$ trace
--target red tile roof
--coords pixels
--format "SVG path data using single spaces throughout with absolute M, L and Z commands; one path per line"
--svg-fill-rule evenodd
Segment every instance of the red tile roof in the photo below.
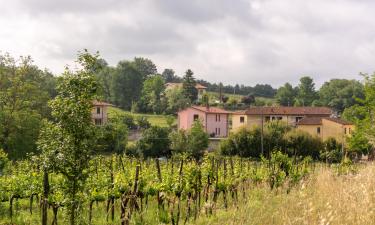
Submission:
M 190 108 L 198 109 L 196 110 L 202 111 L 207 113 L 211 113 L 226 114 L 230 114 L 231 112 L 224 110 L 220 108 L 214 107 L 210 107 L 208 108 L 204 106 L 193 106 Z
M 306 117 L 302 119 L 298 122 L 297 121 L 297 125 L 321 125 L 322 123 L 322 118 L 320 117 Z
M 93 102 L 94 107 L 95 106 L 114 106 L 112 104 L 108 103 L 95 100 Z
M 354 124 L 348 121 L 343 120 L 339 118 L 322 118 L 336 123 L 338 123 L 344 125 L 352 125 Z
M 208 88 L 200 84 L 196 84 L 195 87 L 197 89 L 205 89 Z
M 331 109 L 327 107 L 252 107 L 247 110 L 240 112 L 235 113 L 237 114 L 258 115 L 309 115 L 325 115 L 329 116 L 333 113 Z
M 323 117 L 306 117 L 302 119 L 296 124 L 299 125 L 320 125 L 322 124 L 322 120 L 328 120 L 339 124 L 346 125 L 354 125 L 350 122 L 346 121 L 339 118 Z

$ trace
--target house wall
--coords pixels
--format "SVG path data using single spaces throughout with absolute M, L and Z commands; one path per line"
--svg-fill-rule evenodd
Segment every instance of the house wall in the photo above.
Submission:
M 100 119 L 102 120 L 102 124 L 106 124 L 108 120 L 108 107 L 106 106 L 99 105 L 101 106 L 94 106 L 92 109 L 91 113 L 93 122 L 95 122 L 95 119 Z M 100 112 L 98 115 L 97 111 L 97 108 L 100 108 Z
M 351 131 L 349 134 L 349 127 L 352 132 L 355 128 L 354 125 L 343 125 L 329 120 L 323 119 L 322 122 L 324 129 L 323 137 L 323 141 L 327 140 L 329 137 L 333 137 L 334 138 L 338 141 L 341 142 L 345 142 L 347 137 L 350 137 L 351 135 Z M 345 133 L 345 127 L 347 132 Z
M 190 129 L 194 121 L 194 114 L 197 114 L 205 130 L 208 134 L 216 133 L 216 129 L 220 129 L 220 134 L 217 134 L 216 137 L 226 137 L 228 134 L 228 114 L 224 114 L 206 113 L 199 110 L 197 110 L 193 108 L 188 108 L 178 113 L 178 128 L 186 130 Z M 220 115 L 220 121 L 216 121 L 216 115 Z
M 240 128 L 240 127 L 247 126 L 247 116 L 245 115 L 233 114 L 232 117 L 232 130 L 236 130 Z M 244 117 L 244 123 L 241 123 L 240 120 L 241 117 Z
M 215 137 L 226 137 L 228 134 L 228 114 L 220 114 L 208 113 L 207 116 L 207 130 L 206 130 L 208 134 L 216 134 Z M 216 117 L 218 118 L 216 121 Z M 220 121 L 219 119 L 220 116 Z M 217 130 L 217 135 L 216 133 Z
M 178 115 L 178 128 L 181 129 L 187 130 L 190 129 L 194 121 L 194 116 L 196 113 L 199 117 L 199 119 L 202 123 L 205 129 L 206 127 L 206 117 L 204 112 L 197 110 L 193 108 L 188 108 L 184 110 L 179 112 Z
M 300 130 L 304 131 L 312 135 L 313 136 L 318 136 L 320 138 L 324 137 L 323 136 L 323 131 L 324 133 L 323 126 L 321 125 L 298 125 L 297 129 Z M 320 129 L 320 134 L 318 134 L 317 130 L 318 126 Z

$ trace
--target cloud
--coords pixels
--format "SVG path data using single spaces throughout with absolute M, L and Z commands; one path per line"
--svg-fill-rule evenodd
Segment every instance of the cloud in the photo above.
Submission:
M 259 83 L 268 83 L 278 86 L 286 82 L 297 83 L 300 75 L 311 75 L 319 85 L 331 78 L 339 78 L 360 79 L 359 72 L 372 73 L 375 69 L 375 15 L 372 11 L 375 2 L 367 0 L 321 0 L 311 1 L 289 0 L 241 0 L 237 1 L 217 0 L 198 0 L 186 1 L 164 0 L 111 0 L 107 1 L 91 0 L 60 0 L 56 1 L 38 0 L 14 0 L 0 8 L 0 50 L 15 55 L 31 55 L 39 66 L 48 68 L 59 74 L 66 64 L 73 64 L 78 50 L 86 48 L 92 51 L 100 51 L 102 56 L 112 65 L 116 65 L 118 61 L 139 56 L 150 58 L 157 64 L 160 71 L 166 68 L 174 68 L 181 76 L 187 68 L 191 68 L 197 77 L 216 82 L 252 85 Z

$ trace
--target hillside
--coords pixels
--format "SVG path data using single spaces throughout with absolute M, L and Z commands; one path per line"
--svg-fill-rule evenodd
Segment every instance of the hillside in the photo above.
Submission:
M 132 113 L 128 111 L 125 111 L 121 109 L 114 107 L 110 107 L 108 113 L 109 118 L 110 118 L 116 113 L 126 113 L 133 116 L 135 118 L 140 117 L 144 117 L 154 126 L 166 127 L 168 126 L 167 119 L 168 121 L 168 117 L 174 118 L 174 123 L 176 123 L 176 118 L 175 116 L 167 115 L 146 114 L 138 113 Z

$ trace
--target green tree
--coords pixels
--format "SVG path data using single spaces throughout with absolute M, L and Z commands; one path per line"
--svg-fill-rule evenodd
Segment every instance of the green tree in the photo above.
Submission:
M 189 68 L 186 72 L 184 77 L 183 78 L 183 91 L 185 96 L 190 99 L 191 102 L 195 102 L 197 100 L 197 96 L 198 96 L 197 90 L 195 87 L 196 83 L 193 73 Z
M 137 71 L 139 72 L 143 79 L 144 80 L 150 76 L 150 75 L 157 74 L 157 70 L 156 66 L 150 59 L 139 57 L 135 57 L 133 63 L 132 63 Z
M 189 106 L 190 106 L 191 103 L 189 98 L 186 97 L 182 88 L 174 88 L 172 89 L 166 90 L 165 94 L 167 102 L 167 112 L 170 113 L 174 114 L 180 110 L 184 109 Z
M 123 109 L 130 110 L 133 102 L 138 102 L 140 98 L 143 83 L 143 79 L 142 75 L 135 67 L 133 63 L 125 61 L 121 61 L 117 66 L 112 80 L 111 87 L 112 91 L 111 98 L 111 102 Z
M 170 153 L 170 141 L 168 136 L 170 132 L 171 131 L 167 128 L 155 126 L 153 126 L 143 131 L 141 139 L 137 142 L 137 146 L 140 151 L 145 158 L 151 157 L 152 158 L 164 156 L 168 156 Z
M 169 138 L 171 142 L 171 149 L 172 155 L 180 155 L 186 153 L 188 144 L 187 132 L 185 130 L 179 129 L 181 130 L 173 131 L 174 132 L 170 133 Z
M 337 112 L 341 113 L 347 108 L 359 103 L 358 99 L 364 99 L 364 91 L 363 86 L 360 82 L 355 80 L 337 79 L 333 79 L 328 82 L 325 82 L 322 86 L 319 91 L 319 104 L 324 106 L 328 106 L 332 108 Z
M 315 89 L 315 85 L 312 78 L 307 76 L 305 76 L 300 79 L 300 84 L 299 82 L 297 97 L 296 102 L 295 104 L 299 106 L 311 106 L 315 99 L 316 101 L 317 97 L 317 94 Z
M 91 157 L 91 151 L 95 145 L 95 129 L 91 119 L 92 101 L 95 99 L 98 86 L 92 73 L 93 63 L 98 59 L 98 55 L 91 55 L 86 51 L 78 55 L 78 61 L 83 68 L 74 72 L 67 69 L 59 80 L 57 87 L 58 96 L 49 103 L 52 111 L 53 122 L 45 122 L 42 128 L 39 141 L 38 146 L 42 151 L 45 159 L 44 164 L 51 165 L 55 171 L 62 174 L 66 180 L 65 190 L 66 202 L 70 219 L 70 224 L 73 225 L 77 223 L 78 210 L 83 199 L 82 192 L 88 172 L 88 164 Z
M 36 66 L 32 64 L 32 59 L 29 57 L 21 57 L 18 61 L 8 55 L 0 56 L 0 147 L 8 154 L 11 159 L 23 158 L 28 153 L 36 151 L 36 143 L 42 119 L 50 116 L 50 111 L 46 104 L 53 94 L 54 80 L 50 73 L 41 71 Z
M 181 82 L 181 78 L 175 75 L 175 71 L 172 69 L 164 69 L 164 70 L 161 75 L 165 81 L 166 83 L 171 82 Z
M 108 123 L 102 126 L 98 126 L 98 133 L 99 133 L 98 137 L 97 146 L 99 151 L 116 153 L 120 154 L 123 153 L 127 144 L 128 124 L 126 123 L 128 119 L 126 114 L 118 114 L 109 119 Z
M 295 88 L 294 89 L 290 83 L 285 83 L 284 86 L 281 87 L 277 90 L 276 97 L 277 102 L 282 106 L 293 106 L 295 102 L 295 99 L 297 95 L 297 91 Z
M 207 149 L 209 142 L 209 137 L 207 133 L 204 130 L 203 126 L 200 121 L 196 120 L 192 125 L 191 129 L 188 131 L 187 136 L 188 143 L 187 148 L 188 155 L 195 159 L 197 161 L 203 157 L 205 149 Z
M 155 75 L 146 79 L 143 84 L 142 94 L 141 101 L 144 108 L 144 111 L 153 112 L 159 114 L 163 112 L 164 110 L 162 103 L 162 98 L 164 94 L 165 88 L 164 82 L 163 78 L 159 75 Z

